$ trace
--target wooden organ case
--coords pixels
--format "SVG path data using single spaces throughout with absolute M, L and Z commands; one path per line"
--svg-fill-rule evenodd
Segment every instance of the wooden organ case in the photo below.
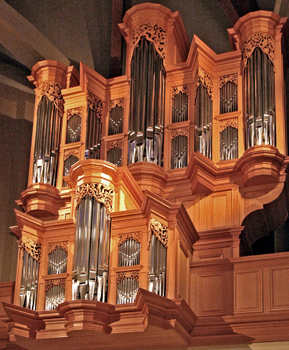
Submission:
M 18 203 L 25 211 L 16 211 L 18 226 L 12 229 L 20 237 L 14 304 L 3 303 L 11 325 L 12 341 L 45 339 L 46 345 L 57 339 L 71 348 L 79 341 L 85 349 L 93 348 L 85 336 L 108 343 L 98 348 L 154 348 L 160 345 L 171 348 L 213 344 L 247 343 L 251 341 L 288 340 L 289 308 L 288 290 L 289 286 L 289 252 L 260 256 L 240 256 L 239 246 L 243 220 L 250 213 L 279 198 L 286 183 L 287 150 L 285 105 L 283 29 L 287 20 L 264 10 L 243 16 L 229 32 L 233 51 L 217 55 L 195 35 L 190 46 L 180 15 L 160 5 L 148 3 L 135 6 L 127 12 L 119 26 L 127 44 L 126 59 L 126 75 L 107 80 L 84 64 L 80 64 L 80 73 L 55 61 L 41 61 L 35 65 L 29 78 L 36 86 L 35 113 L 28 188 L 20 196 Z

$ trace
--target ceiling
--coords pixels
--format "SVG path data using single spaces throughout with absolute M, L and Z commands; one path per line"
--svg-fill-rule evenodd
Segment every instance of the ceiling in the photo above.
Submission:
M 121 36 L 119 30 L 112 30 L 115 19 L 115 9 L 121 12 L 121 18 L 125 11 L 135 5 L 147 1 L 137 0 L 31 0 L 0 0 L 0 82 L 10 84 L 14 82 L 29 89 L 33 88 L 25 77 L 30 74 L 32 66 L 38 61 L 45 59 L 57 60 L 67 65 L 72 64 L 78 68 L 80 60 L 107 78 L 111 77 L 111 36 Z M 217 53 L 222 53 L 231 50 L 227 33 L 227 29 L 233 26 L 237 19 L 246 13 L 260 9 L 274 11 L 282 16 L 289 15 L 289 9 L 288 0 L 184 0 L 180 1 L 172 0 L 156 0 L 151 2 L 159 3 L 169 8 L 173 11 L 179 11 L 187 32 L 190 42 L 195 34 Z

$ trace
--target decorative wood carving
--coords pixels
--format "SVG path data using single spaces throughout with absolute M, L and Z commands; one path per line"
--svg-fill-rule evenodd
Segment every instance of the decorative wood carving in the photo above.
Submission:
M 68 109 L 67 112 L 67 120 L 69 120 L 72 116 L 76 114 L 80 116 L 81 119 L 82 117 L 82 107 L 75 107 L 77 108 Z
M 220 133 L 226 128 L 230 126 L 234 128 L 238 129 L 238 118 L 233 118 L 231 119 L 223 120 L 219 122 L 219 133 Z
M 88 98 L 87 96 L 88 105 L 92 110 L 96 111 L 96 116 L 97 114 L 98 118 L 101 118 L 103 109 L 103 103 L 100 99 L 90 92 L 88 92 Z
M 68 159 L 70 156 L 74 156 L 78 158 L 79 160 L 79 149 L 68 149 L 64 151 L 64 161 Z
M 132 35 L 133 33 L 133 46 L 136 46 L 140 39 L 140 38 L 145 36 L 147 40 L 153 42 L 157 51 L 163 59 L 165 59 L 166 53 L 167 38 L 167 34 L 164 28 L 161 27 L 156 24 L 152 25 L 149 23 L 143 23 L 145 24 L 141 24 L 138 28 L 133 30 Z
M 172 98 L 181 92 L 184 94 L 186 94 L 188 96 L 189 93 L 188 84 L 186 84 L 181 86 L 175 87 L 172 89 Z
M 130 233 L 119 234 L 118 237 L 118 246 L 122 245 L 124 243 L 128 240 L 131 239 L 137 241 L 135 242 L 141 243 L 141 233 L 139 232 L 132 232 Z
M 67 252 L 68 252 L 68 241 L 65 241 L 61 242 L 49 243 L 48 248 L 48 254 L 50 254 L 54 251 L 59 248 Z
M 213 81 L 213 79 L 211 75 L 203 69 L 204 68 L 199 67 L 198 72 L 195 77 L 193 84 L 193 100 L 195 100 L 196 96 L 197 89 L 200 84 L 201 84 L 206 88 L 208 93 L 212 100 Z
M 139 282 L 139 272 L 137 271 L 127 271 L 125 272 L 117 272 L 117 284 L 119 284 L 124 280 L 128 278 L 130 278 L 138 282 Z
M 45 283 L 45 292 L 49 291 L 50 290 L 55 286 L 58 286 L 64 289 L 65 289 L 66 285 L 66 279 L 64 278 L 60 279 L 56 279 L 46 280 Z
M 22 246 L 25 250 L 32 258 L 38 262 L 40 262 L 41 254 L 41 244 L 31 239 L 24 236 L 22 238 Z
M 113 204 L 113 196 L 114 192 L 112 189 L 105 185 L 100 183 L 86 183 L 88 184 L 83 184 L 78 187 L 76 191 L 76 196 L 75 198 L 77 206 L 80 203 L 81 199 L 85 197 L 87 195 L 94 197 L 97 201 L 104 204 L 109 212 L 112 212 Z
M 219 78 L 219 88 L 221 88 L 228 82 L 235 83 L 233 84 L 238 85 L 238 77 L 237 72 L 236 74 L 232 74 L 223 76 Z
M 259 48 L 267 55 L 274 65 L 275 53 L 275 44 L 274 39 L 270 34 L 266 33 L 258 32 L 260 33 L 255 33 L 247 38 L 244 43 L 243 57 L 243 61 L 244 67 L 245 67 L 249 58 L 252 54 L 255 49 L 255 48 Z
M 64 104 L 62 95 L 61 91 L 61 87 L 58 83 L 46 81 L 40 84 L 39 89 L 39 95 L 37 103 L 38 105 L 44 95 L 51 101 L 54 102 L 54 103 L 56 107 L 62 115 L 63 111 L 63 106 Z
M 107 151 L 108 151 L 114 148 L 118 148 L 122 149 L 123 143 L 123 141 L 110 141 L 112 142 L 107 142 Z
M 124 108 L 124 98 L 119 98 L 121 99 L 111 100 L 109 102 L 109 111 L 110 111 L 118 105 L 120 107 Z
M 158 221 L 152 218 L 149 225 L 148 240 L 148 250 L 151 242 L 151 238 L 153 234 L 155 235 L 157 239 L 161 242 L 163 246 L 168 247 L 168 229 L 165 225 Z
M 173 130 L 170 132 L 170 138 L 171 140 L 175 138 L 180 135 L 183 136 L 189 137 L 188 136 L 188 130 L 186 127 L 185 129 L 181 129 Z

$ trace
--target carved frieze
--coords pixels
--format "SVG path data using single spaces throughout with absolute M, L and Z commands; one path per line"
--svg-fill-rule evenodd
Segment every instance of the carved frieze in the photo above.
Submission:
M 66 279 L 62 278 L 64 279 L 56 279 L 46 280 L 45 283 L 45 292 L 49 291 L 50 290 L 55 286 L 58 286 L 64 289 L 65 289 L 66 283 Z
M 118 237 L 118 246 L 122 245 L 124 243 L 128 240 L 131 239 L 137 241 L 135 242 L 141 243 L 141 233 L 139 232 L 132 232 L 130 233 L 119 234 Z
M 168 246 L 168 230 L 167 226 L 166 226 L 160 222 L 152 218 L 149 225 L 148 240 L 148 250 L 150 245 L 152 235 L 156 235 L 154 236 L 161 242 L 163 246 L 167 248 Z
M 101 118 L 103 109 L 103 102 L 96 96 L 90 92 L 88 92 L 88 98 L 87 96 L 88 105 L 91 109 L 95 111 L 98 118 Z
M 112 142 L 107 142 L 107 151 L 108 151 L 114 148 L 118 148 L 122 149 L 123 143 L 123 141 L 110 141 Z
M 121 99 L 110 100 L 109 103 L 109 111 L 110 111 L 118 105 L 120 107 L 124 108 L 124 98 L 119 98 Z
M 63 107 L 64 103 L 61 91 L 61 87 L 58 83 L 45 81 L 40 84 L 39 89 L 39 93 L 37 105 L 41 100 L 44 95 L 52 102 L 54 103 L 54 104 L 61 114 L 63 113 Z
M 172 88 L 172 98 L 177 95 L 181 92 L 184 94 L 186 94 L 188 96 L 189 91 L 188 86 L 188 84 L 186 84 L 184 85 Z
M 137 271 L 128 271 L 124 272 L 117 272 L 117 284 L 119 284 L 124 280 L 128 278 L 130 278 L 136 281 L 137 282 L 139 282 L 139 272 Z
M 274 39 L 270 34 L 266 33 L 258 32 L 260 33 L 255 33 L 246 39 L 244 43 L 243 56 L 243 61 L 244 67 L 245 67 L 249 58 L 252 54 L 255 49 L 256 48 L 260 48 L 269 58 L 273 64 L 274 66 L 275 50 L 275 43 Z
M 76 114 L 82 118 L 82 107 L 75 107 L 77 108 L 68 109 L 67 112 L 67 120 L 69 120 L 72 116 Z
M 25 250 L 32 258 L 38 262 L 40 262 L 41 254 L 41 244 L 31 239 L 24 236 L 22 238 L 22 246 Z
M 220 121 L 219 122 L 219 133 L 220 133 L 225 129 L 230 126 L 234 128 L 238 129 L 238 118 L 231 118 L 233 119 L 228 119 Z
M 149 23 L 143 23 L 145 24 L 141 24 L 138 28 L 134 29 L 132 33 L 133 39 L 133 46 L 137 45 L 141 37 L 145 37 L 148 40 L 154 43 L 155 47 L 157 51 L 163 59 L 165 59 L 166 53 L 167 38 L 167 34 L 164 28 L 161 27 L 156 24 L 152 25 Z
M 238 85 L 238 75 L 236 74 L 231 74 L 229 75 L 221 76 L 219 79 L 219 86 L 220 90 L 227 82 L 235 83 L 233 84 Z
M 78 187 L 76 191 L 76 196 L 75 198 L 77 206 L 80 203 L 82 198 L 83 198 L 87 195 L 94 197 L 97 201 L 104 204 L 109 212 L 112 212 L 113 206 L 113 196 L 114 192 L 112 189 L 105 185 L 100 183 L 86 183 L 88 184 L 83 184 Z
M 67 252 L 68 252 L 68 241 L 62 241 L 64 242 L 60 242 L 50 243 L 48 245 L 48 254 L 50 254 L 54 251 L 59 248 Z
M 188 134 L 188 130 L 187 128 L 183 128 L 183 129 L 172 130 L 170 133 L 170 138 L 171 140 L 175 138 L 180 135 L 182 136 L 186 136 L 187 138 Z
M 78 158 L 79 160 L 79 149 L 68 149 L 64 151 L 64 161 L 66 161 L 70 156 L 74 156 Z

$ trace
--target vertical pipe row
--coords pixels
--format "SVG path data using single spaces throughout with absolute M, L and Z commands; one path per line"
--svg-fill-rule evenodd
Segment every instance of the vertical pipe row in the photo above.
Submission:
M 107 152 L 107 159 L 109 162 L 118 166 L 121 166 L 122 156 L 122 149 L 118 147 L 115 147 L 111 149 Z
M 139 287 L 139 282 L 131 278 L 125 278 L 124 280 L 117 285 L 117 304 L 122 304 L 133 303 L 135 300 Z
M 67 122 L 66 139 L 66 143 L 72 143 L 80 141 L 81 129 L 81 118 L 78 114 L 74 114 Z
M 238 101 L 237 89 L 237 85 L 234 83 L 229 81 L 223 85 L 220 89 L 220 114 L 233 112 L 238 110 L 237 99 Z
M 123 132 L 123 119 L 124 109 L 121 107 L 117 105 L 109 111 L 109 130 L 108 135 L 113 135 L 118 134 Z
M 102 129 L 102 125 L 100 117 L 98 117 L 98 113 L 95 110 L 88 106 L 87 127 L 86 145 L 85 156 L 86 159 L 100 159 L 101 135 Z
M 188 120 L 188 95 L 182 92 L 177 93 L 173 98 L 172 107 L 172 123 L 180 122 Z
M 172 139 L 171 142 L 171 169 L 175 169 L 185 167 L 187 166 L 187 153 L 188 143 L 187 136 L 179 135 L 178 136 Z
M 238 158 L 238 130 L 233 127 L 229 126 L 223 130 L 220 134 L 220 160 L 222 161 L 226 160 L 230 160 Z
M 45 296 L 45 310 L 54 310 L 59 304 L 64 302 L 65 300 L 65 289 L 57 285 L 55 286 L 53 286 L 50 290 L 46 291 Z
M 141 247 L 140 243 L 139 243 L 132 239 L 130 239 L 125 242 L 119 246 L 119 266 L 129 266 L 136 265 L 140 264 L 140 247 Z
M 67 270 L 67 263 L 68 253 L 62 249 L 58 248 L 48 255 L 48 274 L 58 274 L 65 273 Z

